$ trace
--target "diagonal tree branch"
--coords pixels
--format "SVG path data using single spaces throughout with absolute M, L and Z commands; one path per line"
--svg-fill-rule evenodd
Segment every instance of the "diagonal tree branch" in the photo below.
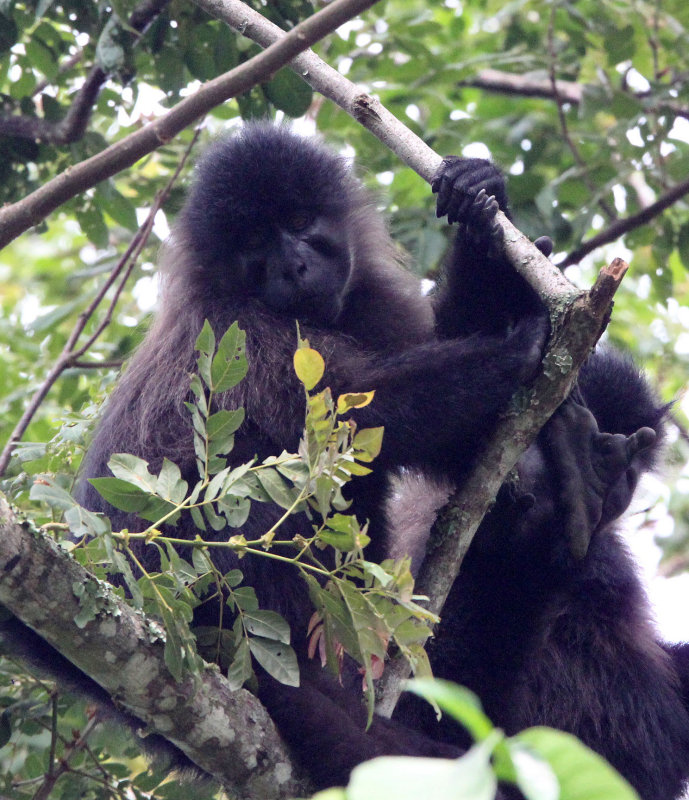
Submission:
M 347 21 L 375 4 L 376 0 L 334 0 L 328 6 L 295 27 L 272 46 L 241 65 L 206 83 L 193 95 L 183 100 L 167 113 L 98 154 L 73 166 L 20 201 L 0 209 L 0 248 L 42 220 L 67 200 L 135 163 L 171 139 L 214 107 L 262 82 L 300 53 Z

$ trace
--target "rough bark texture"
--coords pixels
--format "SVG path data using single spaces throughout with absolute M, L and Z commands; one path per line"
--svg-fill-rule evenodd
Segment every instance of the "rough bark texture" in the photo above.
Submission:
M 157 623 L 130 608 L 114 594 L 110 586 L 93 578 L 67 553 L 52 540 L 17 520 L 4 499 L 0 497 L 0 602 L 106 690 L 123 707 L 180 748 L 195 763 L 221 782 L 232 795 L 259 800 L 276 800 L 305 793 L 304 783 L 298 780 L 289 754 L 267 713 L 257 699 L 246 690 L 233 691 L 215 668 L 210 668 L 198 678 L 189 677 L 178 684 L 167 670 L 163 657 L 164 633 Z M 74 621 L 86 601 L 94 611 L 94 617 L 81 628 Z

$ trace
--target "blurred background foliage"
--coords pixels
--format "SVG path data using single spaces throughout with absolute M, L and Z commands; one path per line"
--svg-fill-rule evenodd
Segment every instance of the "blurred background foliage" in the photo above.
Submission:
M 513 0 L 444 0 L 381 0 L 374 9 L 316 47 L 320 56 L 379 99 L 438 152 L 491 157 L 507 172 L 514 222 L 531 237 L 548 233 L 555 241 L 555 260 L 564 261 L 591 237 L 648 208 L 689 179 L 689 4 L 684 0 Z M 185 0 L 36 1 L 0 0 L 0 204 L 14 203 L 62 171 L 109 146 L 194 91 L 200 84 L 254 55 L 259 48 Z M 4 443 L 65 344 L 78 317 L 121 256 L 156 195 L 168 183 L 194 136 L 191 128 L 131 168 L 80 195 L 0 252 L 0 447 Z M 688 375 L 689 351 L 689 195 L 681 195 L 658 214 L 567 267 L 572 281 L 589 286 L 600 266 L 619 255 L 631 263 L 606 337 L 630 351 L 654 378 L 665 401 L 674 401 L 675 427 L 670 431 L 667 467 L 638 504 L 632 524 L 645 530 L 650 558 L 662 552 L 664 574 L 682 573 L 689 562 Z M 124 360 L 141 337 L 155 303 L 155 254 L 179 206 L 191 172 L 189 164 L 174 186 L 103 335 L 76 366 L 62 374 L 34 416 L 1 486 L 25 506 L 33 474 L 50 468 L 68 483 L 78 465 L 88 425 Z M 352 119 L 284 69 L 266 84 L 220 106 L 206 118 L 198 148 L 211 137 L 254 116 L 294 117 L 299 130 L 317 131 L 349 157 L 356 155 L 359 172 L 387 211 L 392 231 L 420 276 L 434 277 L 451 232 L 436 220 L 430 188 Z M 106 781 L 86 749 L 78 750 L 87 782 L 56 782 L 51 797 L 164 797 L 177 789 L 167 784 L 151 793 L 162 773 L 132 781 L 136 768 Z M 33 796 L 46 768 L 35 743 L 47 734 L 38 724 L 0 750 L 0 792 L 14 798 Z M 0 674 L 0 682 L 47 725 L 53 711 L 48 690 L 8 666 Z M 250 5 L 287 29 L 314 10 L 308 0 L 252 0 Z M 85 721 L 61 715 L 61 747 L 68 747 Z M 19 717 L 0 715 L 0 745 Z M 39 701 L 23 698 L 28 685 L 46 695 Z M 104 308 L 88 323 L 87 334 L 103 319 Z M 510 91 L 495 87 L 495 81 L 516 80 Z M 114 759 L 122 757 L 127 747 L 113 746 Z M 26 783 L 15 781 L 20 764 Z

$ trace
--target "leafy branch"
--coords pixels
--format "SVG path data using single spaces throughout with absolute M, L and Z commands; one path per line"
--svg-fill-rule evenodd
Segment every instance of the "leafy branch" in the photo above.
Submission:
M 306 583 L 315 611 L 309 630 L 311 658 L 317 655 L 337 674 L 346 652 L 361 666 L 371 716 L 374 697 L 373 680 L 379 676 L 391 641 L 417 674 L 428 675 L 431 669 L 423 646 L 437 617 L 416 602 L 409 559 L 374 564 L 362 554 L 370 539 L 356 518 L 345 513 L 349 504 L 341 490 L 352 478 L 370 473 L 369 465 L 381 450 L 383 428 L 358 429 L 348 413 L 371 403 L 375 392 L 346 393 L 334 400 L 328 388 L 316 391 L 325 371 L 324 359 L 303 340 L 293 358 L 296 373 L 304 388 L 306 411 L 304 433 L 297 453 L 269 457 L 259 464 L 254 460 L 234 467 L 227 464 L 236 432 L 244 420 L 244 409 L 215 409 L 217 397 L 235 387 L 246 376 L 245 336 L 235 322 L 216 344 L 212 327 L 206 322 L 196 341 L 198 371 L 191 376 L 189 408 L 198 475 L 195 484 L 184 478 L 178 466 L 165 458 L 157 475 L 151 474 L 147 461 L 129 454 L 113 454 L 108 465 L 113 475 L 90 480 L 108 504 L 151 522 L 142 532 L 111 531 L 107 519 L 83 509 L 49 476 L 34 484 L 30 497 L 63 511 L 72 531 L 85 539 L 73 552 L 79 561 L 96 570 L 105 562 L 109 573 L 119 572 L 135 607 L 162 620 L 166 632 L 165 664 L 177 681 L 189 673 L 199 676 L 203 665 L 197 653 L 196 636 L 203 656 L 220 664 L 233 687 L 255 683 L 252 657 L 271 675 L 287 685 L 299 685 L 299 669 L 288 623 L 275 611 L 260 609 L 255 589 L 243 585 L 243 573 L 237 568 L 222 576 L 207 551 L 220 548 L 292 566 Z M 253 541 L 234 531 L 246 523 L 253 502 L 268 502 L 282 510 L 268 530 Z M 217 625 L 191 631 L 194 607 L 211 601 L 219 608 Z M 159 549 L 160 572 L 149 573 L 138 542 Z M 192 540 L 175 536 L 174 529 L 183 514 L 189 516 L 199 532 Z M 278 538 L 285 521 L 298 513 L 297 534 Z M 235 617 L 231 627 L 225 619 L 225 605 Z
M 64 117 L 56 122 L 31 115 L 16 114 L 0 115 L 0 136 L 9 136 L 59 144 L 69 144 L 79 140 L 83 137 L 99 92 L 112 70 L 105 70 L 102 63 L 93 66 L 80 88 L 71 100 L 69 107 Z M 144 0 L 131 12 L 125 26 L 120 22 L 114 7 L 111 18 L 104 28 L 101 40 L 112 39 L 116 29 L 118 38 L 125 38 L 130 48 L 131 42 L 137 40 L 168 4 L 170 0 Z M 83 56 L 81 50 L 68 58 L 64 66 L 68 70 Z M 118 53 L 123 52 L 121 43 L 117 44 Z

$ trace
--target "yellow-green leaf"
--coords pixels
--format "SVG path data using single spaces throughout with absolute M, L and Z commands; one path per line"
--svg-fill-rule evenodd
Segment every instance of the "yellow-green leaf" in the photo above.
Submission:
M 294 355 L 294 368 L 297 376 L 307 390 L 313 389 L 323 376 L 325 368 L 325 364 L 321 355 L 315 350 L 311 348 L 301 348 L 296 351 Z

